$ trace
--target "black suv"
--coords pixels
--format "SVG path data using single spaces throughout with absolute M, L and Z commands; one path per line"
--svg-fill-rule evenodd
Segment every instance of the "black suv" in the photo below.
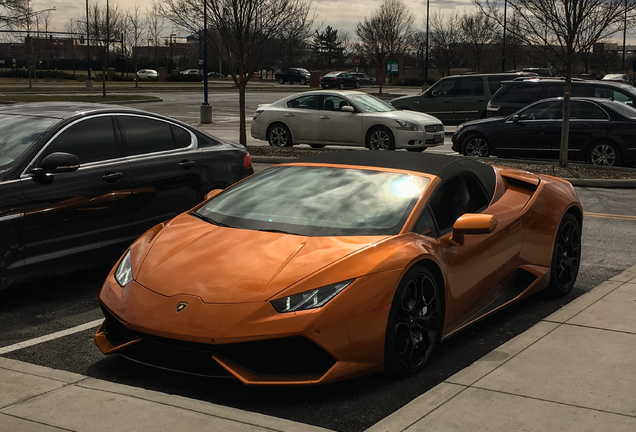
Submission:
M 542 99 L 563 96 L 565 81 L 561 79 L 516 79 L 511 81 L 504 81 L 499 89 L 495 92 L 487 106 L 488 117 L 494 117 L 507 116 L 532 103 Z M 623 83 L 593 80 L 572 80 L 571 97 L 598 97 L 612 99 L 629 105 L 636 108 L 636 87 Z

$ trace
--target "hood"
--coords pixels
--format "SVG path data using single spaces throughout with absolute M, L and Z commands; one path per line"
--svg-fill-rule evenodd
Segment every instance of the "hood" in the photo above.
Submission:
M 308 237 L 214 226 L 187 214 L 175 218 L 155 239 L 135 277 L 138 282 L 151 290 L 166 296 L 185 294 L 199 296 L 206 303 L 236 303 L 265 301 L 291 285 L 328 265 L 378 241 L 379 237 Z
M 407 110 L 401 110 L 390 113 L 393 118 L 403 120 L 419 123 L 425 123 L 428 125 L 432 122 L 443 124 L 440 120 L 433 116 L 425 113 L 415 111 Z
M 458 128 L 459 130 L 459 126 L 463 127 L 470 126 L 478 126 L 492 124 L 500 123 L 504 123 L 507 119 L 510 116 L 505 116 L 507 117 L 495 117 L 480 119 L 473 120 L 465 122 L 459 125 Z

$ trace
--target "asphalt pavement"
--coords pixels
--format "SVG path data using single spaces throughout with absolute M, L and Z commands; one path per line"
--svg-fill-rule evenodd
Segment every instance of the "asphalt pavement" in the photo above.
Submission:
M 369 428 L 367 432 L 428 431 L 577 431 L 636 431 L 636 277 L 635 265 L 583 295 Z M 180 430 L 201 431 L 326 431 L 323 428 L 179 396 L 142 389 L 0 357 L 0 432 L 27 431 L 41 432 L 62 431 L 151 431 L 156 432 Z

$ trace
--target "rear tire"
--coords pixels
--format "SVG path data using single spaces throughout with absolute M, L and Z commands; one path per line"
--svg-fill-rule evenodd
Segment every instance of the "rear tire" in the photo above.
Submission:
M 577 277 L 580 264 L 581 246 L 581 227 L 577 218 L 572 213 L 566 213 L 560 222 L 555 239 L 550 274 L 550 284 L 548 289 L 550 293 L 556 296 L 562 296 L 568 294 L 574 286 Z
M 292 137 L 289 128 L 282 124 L 275 124 L 270 127 L 267 133 L 267 140 L 270 146 L 279 147 L 292 147 L 293 145 Z
M 397 288 L 391 307 L 387 324 L 385 343 L 385 374 L 396 377 L 403 377 L 419 372 L 425 365 L 430 358 L 441 337 L 444 313 L 442 291 L 435 277 L 429 269 L 420 265 L 416 265 L 407 272 Z
M 285 84 L 285 80 L 282 78 L 281 78 L 278 80 L 279 84 Z
M 588 161 L 594 165 L 601 166 L 621 166 L 621 157 L 620 152 L 614 144 L 609 142 L 600 142 L 595 144 L 591 147 L 588 158 Z

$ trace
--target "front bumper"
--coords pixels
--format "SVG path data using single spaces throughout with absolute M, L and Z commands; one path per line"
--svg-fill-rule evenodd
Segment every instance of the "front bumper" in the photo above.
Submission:
M 440 131 L 431 132 L 418 130 L 419 131 L 406 131 L 398 129 L 394 129 L 395 145 L 396 149 L 407 149 L 411 148 L 416 149 L 440 146 L 444 144 L 444 139 L 445 135 L 443 129 Z
M 395 286 L 396 273 L 392 271 L 370 275 L 356 280 L 369 295 L 361 298 L 346 290 L 338 295 L 344 297 L 321 308 L 297 313 L 277 313 L 269 302 L 229 304 L 208 304 L 198 297 L 181 294 L 170 297 L 162 296 L 133 281 L 122 289 L 110 274 L 100 293 L 100 302 L 106 318 L 95 335 L 96 346 L 105 354 L 119 353 L 135 361 L 164 369 L 207 376 L 232 376 L 247 384 L 261 385 L 322 384 L 383 370 L 384 341 L 392 290 Z M 188 306 L 178 313 L 176 305 L 186 302 Z

